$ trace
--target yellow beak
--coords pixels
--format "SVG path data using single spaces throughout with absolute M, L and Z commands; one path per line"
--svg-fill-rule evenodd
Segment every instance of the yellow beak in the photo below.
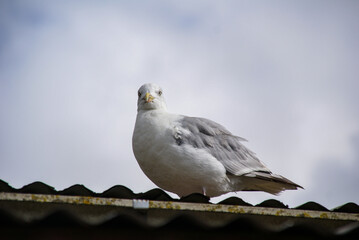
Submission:
M 146 103 L 152 102 L 154 98 L 151 94 L 147 92 L 145 95 L 145 99 Z

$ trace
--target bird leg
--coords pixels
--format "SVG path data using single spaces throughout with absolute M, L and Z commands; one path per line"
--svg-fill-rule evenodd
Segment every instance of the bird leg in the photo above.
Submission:
M 204 187 L 202 187 L 202 193 L 205 197 L 206 195 L 206 188 Z

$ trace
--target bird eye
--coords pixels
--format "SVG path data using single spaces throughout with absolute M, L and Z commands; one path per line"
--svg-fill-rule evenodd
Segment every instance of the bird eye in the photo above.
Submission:
M 138 97 L 141 97 L 141 93 L 142 92 L 138 91 Z
M 158 92 L 159 96 L 163 95 L 162 94 L 162 91 L 160 89 Z

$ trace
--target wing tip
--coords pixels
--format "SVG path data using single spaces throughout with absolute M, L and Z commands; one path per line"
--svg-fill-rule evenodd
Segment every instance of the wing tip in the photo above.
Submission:
M 292 190 L 305 189 L 301 185 L 297 184 L 286 178 L 280 175 L 275 174 L 268 172 L 252 172 L 247 175 L 243 175 L 242 178 L 244 185 L 248 185 L 241 190 L 244 191 L 262 191 L 267 192 L 274 195 L 279 195 L 283 191 L 288 190 Z

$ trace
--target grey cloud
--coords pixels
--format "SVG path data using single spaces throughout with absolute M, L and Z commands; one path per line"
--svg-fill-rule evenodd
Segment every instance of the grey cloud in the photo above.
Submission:
M 312 176 L 313 181 L 308 190 L 313 197 L 313 199 L 330 208 L 333 208 L 344 204 L 348 202 L 353 202 L 357 203 L 359 200 L 359 193 L 358 189 L 359 177 L 358 171 L 359 167 L 359 136 L 357 133 L 353 138 L 351 144 L 353 151 L 353 156 L 323 160 L 313 171 Z
M 155 82 L 163 86 L 170 111 L 188 115 L 210 118 L 224 125 L 234 133 L 249 139 L 248 145 L 272 170 L 304 185 L 308 190 L 283 194 L 280 199 L 293 205 L 314 198 L 333 206 L 342 199 L 338 196 L 327 202 L 321 193 L 309 190 L 318 182 L 327 178 L 325 173 L 310 175 L 315 169 L 328 159 L 351 154 L 347 141 L 359 127 L 357 66 L 358 58 L 358 19 L 356 2 L 319 4 L 307 1 L 296 2 L 278 1 L 274 3 L 261 2 L 261 7 L 251 1 L 201 2 L 153 1 L 146 4 L 107 1 L 86 3 L 81 1 L 49 3 L 35 0 L 33 4 L 25 5 L 16 2 L 9 5 L 13 10 L 0 15 L 6 42 L 0 38 L 2 52 L 0 56 L 0 158 L 0 177 L 12 184 L 20 186 L 34 180 L 41 180 L 60 188 L 76 183 L 83 183 L 95 190 L 102 191 L 113 184 L 124 184 L 136 191 L 145 191 L 154 186 L 141 172 L 132 154 L 131 137 L 136 111 L 136 90 L 143 82 Z M 249 193 L 239 195 L 254 202 L 271 197 L 267 195 Z M 349 179 L 356 177 L 346 175 L 349 181 L 336 184 L 350 184 Z M 345 175 L 345 170 L 339 170 L 337 174 Z M 348 199 L 355 196 L 345 192 Z M 333 171 L 329 163 L 327 172 Z

